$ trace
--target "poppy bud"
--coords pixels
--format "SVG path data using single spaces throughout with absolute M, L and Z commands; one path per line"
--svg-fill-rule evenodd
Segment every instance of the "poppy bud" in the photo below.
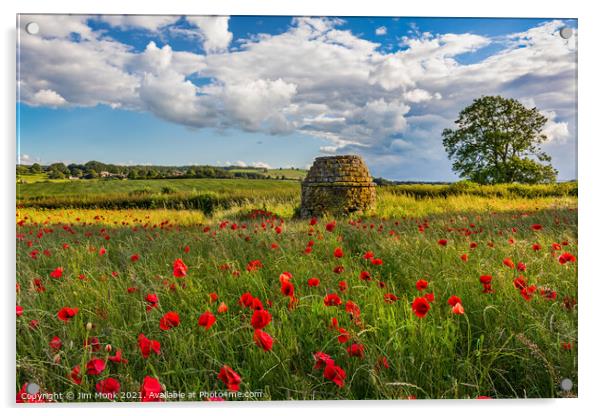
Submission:
M 111 352 L 112 351 L 112 347 L 111 344 L 107 344 L 105 347 L 105 351 L 107 352 Z
M 60 354 L 56 354 L 53 358 L 53 362 L 56 364 L 58 364 L 62 361 L 61 360 Z
M 87 331 L 91 331 L 91 330 L 93 326 L 94 325 L 90 322 L 89 321 L 86 325 L 86 327 Z

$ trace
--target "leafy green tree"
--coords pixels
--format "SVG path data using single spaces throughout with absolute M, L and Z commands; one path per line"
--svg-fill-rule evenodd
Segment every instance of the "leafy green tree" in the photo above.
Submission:
M 541 150 L 541 145 L 547 138 L 542 132 L 547 119 L 535 108 L 528 109 L 515 99 L 507 99 L 500 96 L 484 96 L 474 100 L 472 104 L 461 111 L 458 120 L 455 121 L 456 129 L 445 129 L 442 134 L 444 147 L 449 157 L 453 162 L 452 169 L 462 177 L 482 184 L 520 182 L 525 183 L 555 183 L 557 172 L 551 165 L 551 157 Z
M 33 163 L 30 168 L 30 172 L 34 174 L 43 172 L 42 171 L 42 168 L 40 164 L 38 163 Z

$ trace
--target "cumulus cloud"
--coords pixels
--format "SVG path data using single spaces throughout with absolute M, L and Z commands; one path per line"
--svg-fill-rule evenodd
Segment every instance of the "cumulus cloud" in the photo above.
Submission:
M 229 16 L 188 16 L 187 19 L 189 22 L 197 27 L 201 35 L 203 44 L 203 49 L 208 52 L 214 52 L 223 51 L 227 49 L 233 37 L 233 35 L 228 29 Z
M 375 33 L 376 35 L 381 36 L 386 35 L 387 33 L 387 28 L 385 26 L 381 26 L 381 27 L 376 28 Z
M 441 162 L 445 157 L 441 145 L 441 130 L 452 125 L 459 111 L 480 95 L 498 94 L 518 99 L 543 111 L 549 120 L 545 130 L 551 142 L 566 142 L 573 136 L 576 113 L 576 35 L 568 41 L 559 38 L 558 31 L 565 23 L 554 20 L 522 32 L 495 39 L 469 33 L 435 35 L 416 31 L 400 40 L 401 49 L 391 52 L 382 51 L 379 44 L 362 38 L 343 28 L 343 20 L 324 18 L 294 18 L 287 30 L 278 34 L 260 34 L 248 39 L 238 39 L 236 48 L 229 49 L 233 39 L 228 17 L 186 17 L 190 27 L 178 27 L 178 17 L 109 16 L 107 22 L 113 26 L 145 28 L 150 31 L 168 29 L 185 31 L 199 40 L 205 53 L 175 51 L 168 43 L 160 47 L 151 41 L 142 52 L 89 28 L 86 16 L 64 16 L 60 22 L 35 16 L 41 27 L 40 36 L 21 35 L 19 84 L 22 101 L 32 106 L 93 106 L 101 104 L 137 111 L 148 111 L 163 119 L 195 128 L 231 128 L 275 134 L 297 132 L 323 139 L 322 153 L 358 152 L 385 172 L 386 166 L 427 160 Z M 463 64 L 461 57 L 480 50 L 495 41 L 497 51 L 473 63 Z

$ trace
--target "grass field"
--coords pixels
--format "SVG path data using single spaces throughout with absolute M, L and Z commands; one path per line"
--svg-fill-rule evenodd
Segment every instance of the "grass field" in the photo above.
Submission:
M 17 390 L 34 381 L 45 391 L 71 393 L 75 401 L 132 401 L 156 399 L 151 392 L 229 392 L 228 400 L 465 398 L 568 397 L 577 396 L 577 199 L 569 193 L 559 196 L 484 195 L 484 191 L 431 197 L 379 187 L 377 206 L 371 216 L 317 219 L 315 224 L 293 217 L 298 198 L 298 183 L 284 181 L 206 182 L 175 180 L 167 185 L 179 188 L 176 195 L 190 187 L 224 197 L 239 191 L 247 197 L 209 211 L 178 209 L 43 208 L 34 204 L 17 209 Z M 87 198 L 95 195 L 130 195 L 144 181 L 99 182 L 85 189 L 71 183 L 23 185 L 20 204 L 33 198 Z M 562 391 L 558 384 L 566 377 L 575 383 L 572 392 Z M 58 311 L 66 307 L 78 310 L 70 319 Z M 208 310 L 216 319 L 208 329 L 198 323 L 208 324 Z M 149 349 L 145 339 L 157 341 L 161 346 Z M 158 191 L 162 181 L 148 181 Z M 204 400 L 198 395 L 179 400 Z

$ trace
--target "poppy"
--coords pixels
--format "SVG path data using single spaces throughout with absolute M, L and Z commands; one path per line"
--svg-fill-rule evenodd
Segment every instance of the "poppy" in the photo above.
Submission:
M 438 239 L 438 244 L 441 246 L 445 247 L 447 245 L 448 241 L 445 239 L 440 239 L 439 241 Z
M 241 306 L 250 307 L 252 304 L 254 299 L 250 292 L 245 292 L 247 293 L 242 294 L 239 299 L 239 303 Z
M 335 274 L 340 274 L 344 272 L 344 267 L 341 265 L 337 266 L 333 269 L 333 271 Z
M 271 314 L 267 310 L 261 309 L 257 309 L 259 310 L 255 310 L 251 318 L 251 325 L 256 329 L 262 329 L 270 323 L 272 318 Z
M 434 293 L 430 292 L 431 293 L 426 293 L 424 296 L 426 300 L 430 303 L 434 302 Z
M 535 242 L 532 246 L 532 250 L 534 251 L 538 251 L 542 248 L 540 244 L 536 243 Z
M 383 264 L 383 260 L 379 258 L 375 258 L 371 260 L 371 263 L 376 266 L 379 266 Z
M 58 311 L 57 316 L 60 320 L 67 322 L 77 314 L 79 309 L 75 308 L 64 307 Z
M 341 344 L 348 342 L 350 338 L 350 336 L 347 330 L 341 327 L 339 327 L 338 330 L 339 334 L 337 338 L 339 343 L 343 343 Z
M 313 217 L 312 217 L 309 222 L 309 225 L 312 226 L 316 225 L 317 223 L 317 218 Z
M 524 276 L 520 275 L 518 278 L 514 279 L 513 283 L 515 287 L 516 288 L 520 290 L 524 289 L 527 285 L 527 283 L 525 279 L 524 280 Z
M 294 286 L 290 281 L 286 280 L 281 283 L 281 293 L 286 296 L 293 297 L 294 295 Z
M 340 367 L 331 362 L 331 363 L 325 366 L 324 369 L 323 376 L 327 379 L 334 382 L 335 384 L 341 388 L 344 386 L 344 381 L 346 377 L 345 371 Z
M 107 399 L 113 400 L 120 390 L 120 385 L 119 381 L 111 377 L 102 380 L 97 383 L 95 387 L 97 392 L 103 394 L 103 396 L 109 398 Z
M 254 335 L 253 337 L 255 344 L 261 348 L 266 351 L 270 351 L 272 349 L 273 341 L 272 337 L 267 333 L 259 329 L 254 330 Z
M 130 258 L 131 262 L 137 262 L 140 258 L 139 254 L 133 254 Z
M 206 332 L 216 321 L 216 317 L 211 311 L 207 311 L 205 312 L 199 316 L 198 321 L 198 326 L 206 327 L 205 328 Z
M 159 341 L 153 340 L 148 339 L 145 335 L 141 333 L 138 337 L 138 344 L 142 354 L 144 358 L 148 358 L 151 352 L 153 352 L 157 355 L 161 354 L 160 353 L 160 349 L 161 345 Z
M 384 301 L 387 303 L 393 303 L 398 300 L 398 297 L 395 295 L 391 293 L 388 293 L 384 295 Z
M 522 271 L 526 271 L 526 264 L 522 262 L 518 262 L 520 263 L 517 263 L 517 270 Z
M 120 349 L 116 350 L 116 351 L 114 356 L 109 356 L 108 359 L 109 360 L 116 363 L 120 363 L 127 364 L 128 360 L 123 358 L 122 355 L 122 350 Z
M 178 278 L 185 277 L 187 274 L 188 268 L 186 264 L 184 263 L 182 259 L 179 258 L 174 261 L 173 266 L 173 275 Z
M 505 258 L 504 257 L 503 264 L 512 269 L 516 268 L 515 267 L 515 265 L 513 261 L 509 258 Z
M 330 355 L 327 354 L 322 352 L 316 352 L 313 357 L 314 357 L 315 362 L 314 369 L 320 369 L 334 362 Z
M 221 314 L 226 312 L 228 311 L 228 307 L 225 302 L 221 302 L 217 309 L 217 312 Z
M 463 262 L 467 262 L 468 260 L 468 254 L 465 253 L 461 255 L 460 258 Z
M 318 287 L 320 283 L 320 280 L 317 278 L 313 277 L 309 279 L 308 278 L 307 285 L 311 287 Z
M 416 290 L 417 288 L 420 292 L 428 287 L 428 282 L 422 279 L 421 279 L 416 282 Z
M 426 299 L 422 297 L 416 297 L 412 303 L 412 309 L 415 315 L 420 318 L 424 318 L 430 309 L 430 305 L 427 299 Z
M 51 272 L 50 273 L 50 277 L 55 278 L 57 279 L 62 277 L 63 275 L 64 270 L 63 267 L 57 267 Z
M 345 305 L 345 309 L 347 313 L 348 313 L 354 317 L 358 317 L 359 316 L 361 312 L 359 306 L 353 302 L 349 300 L 348 300 Z
M 533 224 L 532 226 L 531 224 L 531 229 L 535 231 L 539 231 L 544 227 L 540 224 Z
M 81 373 L 80 367 L 79 365 L 75 365 L 69 375 L 69 377 L 74 383 L 78 385 L 81 384 L 82 378 L 80 373 Z
M 358 357 L 363 359 L 365 355 L 364 349 L 365 349 L 364 345 L 355 343 L 352 343 L 347 349 L 348 355 L 351 357 Z
M 334 251 L 334 257 L 338 258 L 342 258 L 344 254 L 342 248 L 340 247 L 336 247 Z
M 62 343 L 61 339 L 57 336 L 54 336 L 50 342 L 49 341 L 49 345 L 52 349 L 57 350 L 61 348 L 62 347 Z
M 462 315 L 464 314 L 464 310 L 463 305 L 459 302 L 452 307 L 452 313 L 456 314 L 457 315 Z
M 22 316 L 23 312 L 23 307 L 22 307 L 18 305 L 16 305 L 16 316 Z
M 216 302 L 219 298 L 217 294 L 218 293 L 213 292 L 209 294 L 210 299 L 210 303 L 212 303 Z
M 360 280 L 368 281 L 372 279 L 371 278 L 370 272 L 363 270 L 365 271 L 361 271 L 359 276 Z
M 141 386 L 141 401 L 144 402 L 163 401 L 162 396 L 163 389 L 158 379 L 146 375 Z
M 565 264 L 569 262 L 575 262 L 576 260 L 575 256 L 567 252 L 565 252 L 561 254 L 558 259 L 559 263 L 564 265 Z
M 342 302 L 339 296 L 335 293 L 330 293 L 325 296 L 324 300 L 324 304 L 327 306 L 338 306 L 342 304 Z
M 327 231 L 331 232 L 335 229 L 336 225 L 336 221 L 332 221 L 332 222 L 327 223 L 325 227 Z
M 88 376 L 89 375 L 97 375 L 103 372 L 106 366 L 106 362 L 104 360 L 97 358 L 93 358 L 88 362 L 86 366 Z
M 106 253 L 106 249 L 103 247 L 101 247 L 98 254 L 100 255 L 98 256 L 104 256 Z
M 221 369 L 218 378 L 226 385 L 229 390 L 234 391 L 239 391 L 241 381 L 241 377 L 228 366 L 224 365 Z
M 165 330 L 169 330 L 176 327 L 180 325 L 180 320 L 179 316 L 176 312 L 172 311 L 168 311 L 160 320 L 160 329 Z
M 458 303 L 461 303 L 461 299 L 457 296 L 455 295 L 451 295 L 453 296 L 450 296 L 447 302 L 449 305 L 453 307 L 454 306 Z
M 343 280 L 344 281 L 339 281 L 338 285 L 339 287 L 339 291 L 344 292 L 346 291 L 348 287 L 347 282 Z
M 368 260 L 374 258 L 375 255 L 374 254 L 372 251 L 368 251 L 364 254 L 363 258 Z

